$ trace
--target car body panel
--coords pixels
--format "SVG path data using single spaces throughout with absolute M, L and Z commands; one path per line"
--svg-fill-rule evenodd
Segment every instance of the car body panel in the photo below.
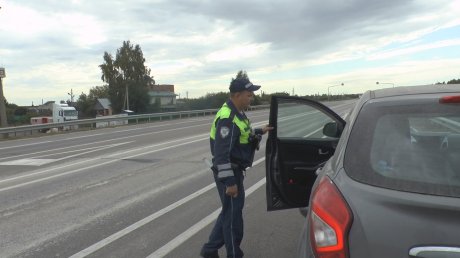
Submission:
M 460 233 L 460 199 L 403 192 L 372 186 L 354 181 L 346 175 L 345 171 L 341 169 L 334 181 L 353 211 L 354 218 L 349 237 L 350 257 L 382 258 L 387 257 L 407 257 L 410 248 L 418 246 L 432 245 L 443 246 L 458 246 Z
M 429 113 L 425 114 L 422 110 L 433 111 L 428 106 L 439 105 L 443 96 L 460 96 L 460 85 L 450 85 L 432 86 L 406 87 L 365 92 L 348 117 L 341 138 L 337 142 L 335 154 L 325 163 L 324 167 L 316 172 L 318 175 L 316 181 L 305 186 L 307 195 L 317 187 L 317 183 L 321 177 L 328 176 L 339 190 L 352 210 L 353 221 L 348 237 L 349 257 L 358 258 L 421 257 L 439 258 L 444 257 L 460 257 L 460 199 L 457 190 L 459 186 L 455 175 L 460 173 L 460 116 L 460 103 L 449 103 L 441 109 L 439 117 L 431 118 Z M 408 113 L 415 113 L 415 117 L 409 117 L 410 136 L 408 142 L 414 145 L 432 146 L 428 154 L 407 149 L 405 153 L 391 153 L 401 158 L 418 157 L 417 168 L 425 171 L 421 178 L 413 178 L 408 174 L 409 182 L 405 183 L 406 177 L 396 181 L 390 178 L 380 185 L 365 176 L 357 176 L 356 169 L 360 169 L 360 155 L 370 150 L 363 147 L 363 152 L 347 152 L 351 140 L 356 142 L 355 150 L 360 149 L 356 139 L 371 140 L 365 131 L 356 131 L 359 126 L 374 126 L 359 120 L 362 112 L 378 104 L 396 115 L 405 115 L 397 109 L 391 110 L 392 106 L 403 105 L 414 107 Z M 315 142 L 292 140 L 288 142 L 281 139 L 275 147 L 286 155 L 296 154 L 295 160 L 309 160 L 298 156 L 304 149 L 315 148 Z M 314 257 L 310 244 L 309 223 L 310 210 L 306 208 L 307 214 L 301 236 L 298 253 L 298 257 Z M 416 123 L 418 118 L 428 121 L 446 130 L 421 130 Z M 281 166 L 280 174 L 286 173 L 283 153 L 275 153 L 274 157 L 283 157 L 274 164 Z M 295 195 L 283 195 L 285 199 L 283 208 L 297 207 L 288 199 Z M 454 178 L 450 179 L 432 177 L 436 182 L 423 182 L 430 179 L 427 174 L 432 173 Z M 384 141 L 391 141 L 391 130 L 382 129 Z M 424 183 L 430 189 L 411 187 L 411 180 L 415 180 L 415 184 Z M 453 183 L 451 188 L 436 189 L 436 183 L 448 184 Z M 351 168 L 345 165 L 344 158 L 357 160 Z M 447 119 L 450 121 L 446 125 L 442 120 L 443 112 L 450 109 Z M 282 196 L 290 185 L 286 184 L 277 191 Z M 429 169 L 422 163 L 431 159 L 435 161 Z M 394 141 L 394 145 L 402 144 L 403 138 L 399 141 Z M 267 165 L 267 187 L 269 182 L 268 167 Z M 360 137 L 349 137 L 354 132 Z M 440 173 L 448 168 L 450 173 Z M 392 186 L 392 180 L 400 185 Z M 439 151 L 445 151 L 439 154 L 433 155 Z M 267 200 L 270 196 L 267 188 Z M 439 164 L 438 169 L 433 164 Z M 308 155 L 308 151 L 302 154 Z

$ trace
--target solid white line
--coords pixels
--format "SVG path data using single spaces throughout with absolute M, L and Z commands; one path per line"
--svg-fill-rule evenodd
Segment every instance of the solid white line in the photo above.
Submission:
M 178 201 L 135 223 L 129 226 L 122 230 L 115 233 L 104 239 L 69 257 L 70 258 L 81 258 L 86 256 L 96 251 L 118 239 L 147 224 L 170 211 L 188 202 L 215 187 L 215 183 L 212 183 L 184 198 Z M 257 165 L 265 160 L 265 158 L 261 158 L 253 163 L 253 166 Z M 252 192 L 251 188 L 246 192 Z
M 127 227 L 122 230 L 117 232 L 102 240 L 79 252 L 69 257 L 71 258 L 81 258 L 86 256 L 94 252 L 116 240 L 147 224 L 168 212 L 189 201 L 214 188 L 215 184 L 213 183 L 178 201 L 149 216 Z
M 315 134 L 323 129 L 323 127 L 320 128 L 314 131 L 307 135 L 303 136 L 303 138 L 308 138 L 310 136 Z
M 169 242 L 148 256 L 146 258 L 159 258 L 163 257 L 179 246 L 215 220 L 218 216 L 222 208 L 219 208 L 203 219 Z M 248 189 L 246 192 L 246 198 L 250 195 L 255 191 L 265 184 L 266 179 L 265 177 L 259 181 Z

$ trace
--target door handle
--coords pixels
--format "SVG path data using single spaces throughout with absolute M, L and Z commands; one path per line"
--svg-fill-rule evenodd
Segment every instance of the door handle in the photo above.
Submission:
M 412 258 L 428 258 L 449 257 L 460 257 L 460 247 L 435 246 L 418 246 L 420 247 L 415 247 L 410 249 L 409 252 L 409 256 Z

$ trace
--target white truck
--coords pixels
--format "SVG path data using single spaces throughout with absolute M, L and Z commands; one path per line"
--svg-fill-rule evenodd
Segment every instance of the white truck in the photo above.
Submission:
M 53 106 L 53 112 L 52 110 L 53 115 L 52 122 L 55 123 L 60 123 L 73 120 L 77 120 L 78 118 L 78 112 L 75 108 L 75 107 L 68 106 L 68 104 L 58 104 L 54 103 Z M 64 126 L 63 128 L 64 130 L 68 130 L 77 129 L 79 125 L 73 125 L 71 126 Z

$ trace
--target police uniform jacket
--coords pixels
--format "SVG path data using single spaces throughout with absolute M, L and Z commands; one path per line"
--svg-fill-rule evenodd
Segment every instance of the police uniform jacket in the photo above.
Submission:
M 210 142 L 211 152 L 213 156 L 213 162 L 214 168 L 217 168 L 217 178 L 227 186 L 234 185 L 236 182 L 234 171 L 239 172 L 251 166 L 254 158 L 254 149 L 250 143 L 250 134 L 262 134 L 262 129 L 252 130 L 250 123 L 244 112 L 239 112 L 234 105 L 231 100 L 228 100 L 221 108 L 218 112 L 211 127 L 210 138 Z M 238 169 L 232 169 L 238 166 Z

